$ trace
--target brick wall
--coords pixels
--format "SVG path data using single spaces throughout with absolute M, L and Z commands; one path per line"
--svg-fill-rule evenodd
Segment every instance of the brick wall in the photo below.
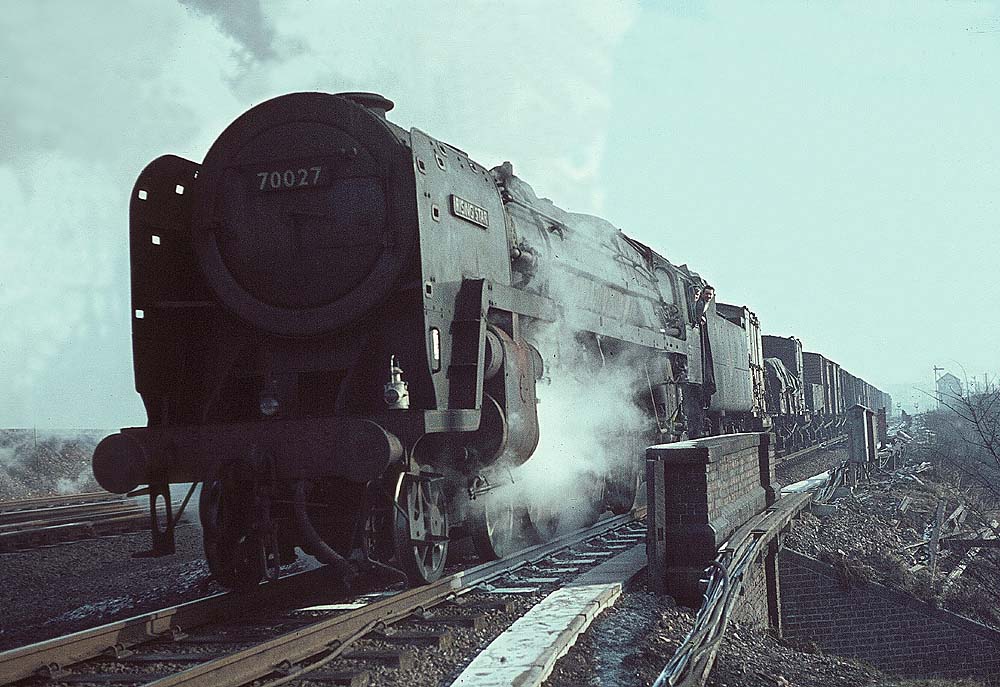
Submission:
M 768 594 L 765 571 L 765 556 L 753 564 L 745 575 L 740 599 L 734 609 L 733 616 L 738 621 L 764 627 L 769 626 Z
M 839 581 L 835 570 L 830 566 L 792 551 L 784 550 L 779 554 L 781 589 L 781 620 L 783 636 L 787 639 L 813 642 L 823 651 L 866 661 L 890 673 L 904 676 L 973 677 L 991 685 L 1000 685 L 1000 633 L 965 618 L 932 606 L 895 590 L 870 582 L 860 586 L 848 587 Z
M 680 604 L 700 606 L 702 593 L 699 582 L 707 565 L 715 558 L 719 547 L 735 530 L 774 501 L 773 467 L 767 435 L 754 433 L 713 437 L 647 448 L 648 524 L 647 552 L 650 562 L 650 580 L 654 589 L 671 594 Z

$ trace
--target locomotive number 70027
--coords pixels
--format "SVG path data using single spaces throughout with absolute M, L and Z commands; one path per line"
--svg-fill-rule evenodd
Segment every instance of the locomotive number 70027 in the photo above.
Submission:
M 322 171 L 322 166 L 313 166 L 308 168 L 288 169 L 281 171 L 264 171 L 255 173 L 259 183 L 259 190 L 263 191 L 270 190 L 283 190 L 318 185 Z

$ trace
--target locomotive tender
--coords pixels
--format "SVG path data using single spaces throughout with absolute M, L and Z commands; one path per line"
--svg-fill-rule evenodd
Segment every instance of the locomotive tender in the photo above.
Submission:
M 395 567 L 419 584 L 442 575 L 450 538 L 469 533 L 482 557 L 498 557 L 509 547 L 520 516 L 516 503 L 500 497 L 515 468 L 529 459 L 546 427 L 539 427 L 535 388 L 558 374 L 559 358 L 549 342 L 557 326 L 595 369 L 617 367 L 632 380 L 647 426 L 622 430 L 623 457 L 601 479 L 598 509 L 629 510 L 635 497 L 642 446 L 713 432 L 766 431 L 782 408 L 767 408 L 764 352 L 757 317 L 747 308 L 710 302 L 702 315 L 695 300 L 705 281 L 596 217 L 566 212 L 536 193 L 505 164 L 490 170 L 458 148 L 386 119 L 393 103 L 372 93 L 294 93 L 263 102 L 236 119 L 217 139 L 201 164 L 170 155 L 153 160 L 137 179 L 129 206 L 135 384 L 148 414 L 148 427 L 125 429 L 102 440 L 93 457 L 94 473 L 102 487 L 122 494 L 149 485 L 155 554 L 173 551 L 173 521 L 168 488 L 171 483 L 202 482 L 199 510 L 208 564 L 221 583 L 236 587 L 273 577 L 297 546 L 350 575 L 349 557 Z M 783 408 L 796 428 L 810 425 L 813 416 L 837 419 L 844 405 L 823 366 L 821 406 Z M 787 450 L 806 438 L 793 430 L 780 437 Z M 799 348 L 798 392 L 810 373 Z

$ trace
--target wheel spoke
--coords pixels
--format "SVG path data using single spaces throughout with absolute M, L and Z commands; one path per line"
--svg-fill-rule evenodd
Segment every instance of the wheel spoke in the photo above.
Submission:
M 434 482 L 405 476 L 398 498 L 402 507 L 396 510 L 395 543 L 397 562 L 415 584 L 423 584 L 432 582 L 439 578 L 444 569 L 447 551 L 447 541 L 438 540 L 448 534 L 447 514 L 443 507 L 443 495 Z

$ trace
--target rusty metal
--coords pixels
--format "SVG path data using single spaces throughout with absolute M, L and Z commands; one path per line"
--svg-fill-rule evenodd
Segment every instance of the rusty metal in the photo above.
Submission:
M 92 538 L 108 533 L 118 533 L 124 531 L 143 529 L 148 526 L 148 515 L 141 512 L 137 513 L 83 522 L 73 522 L 56 525 L 35 526 L 14 531 L 0 532 L 0 552 L 5 552 L 56 543 Z
M 0 654 L 0 683 L 5 684 L 32 676 L 50 665 L 66 666 L 100 655 L 108 649 L 118 646 L 125 648 L 161 637 L 177 625 L 188 627 L 204 624 L 220 616 L 224 612 L 233 610 L 234 604 L 230 594 L 223 594 L 101 626 L 97 628 L 7 651 Z
M 126 512 L 139 512 L 136 503 L 119 497 L 114 500 L 107 500 L 97 503 L 85 503 L 70 505 L 57 505 L 46 507 L 6 511 L 0 511 L 0 532 L 13 530 L 16 526 L 49 525 L 55 525 L 77 521 L 83 518 L 97 517 Z
M 16 502 L 20 506 L 49 503 L 53 505 L 27 508 L 23 507 L 0 512 L 0 552 L 6 552 L 44 545 L 97 537 L 105 534 L 139 530 L 148 527 L 148 513 L 135 501 L 101 493 L 71 497 L 57 497 Z M 94 502 L 68 503 L 83 498 L 104 497 Z

